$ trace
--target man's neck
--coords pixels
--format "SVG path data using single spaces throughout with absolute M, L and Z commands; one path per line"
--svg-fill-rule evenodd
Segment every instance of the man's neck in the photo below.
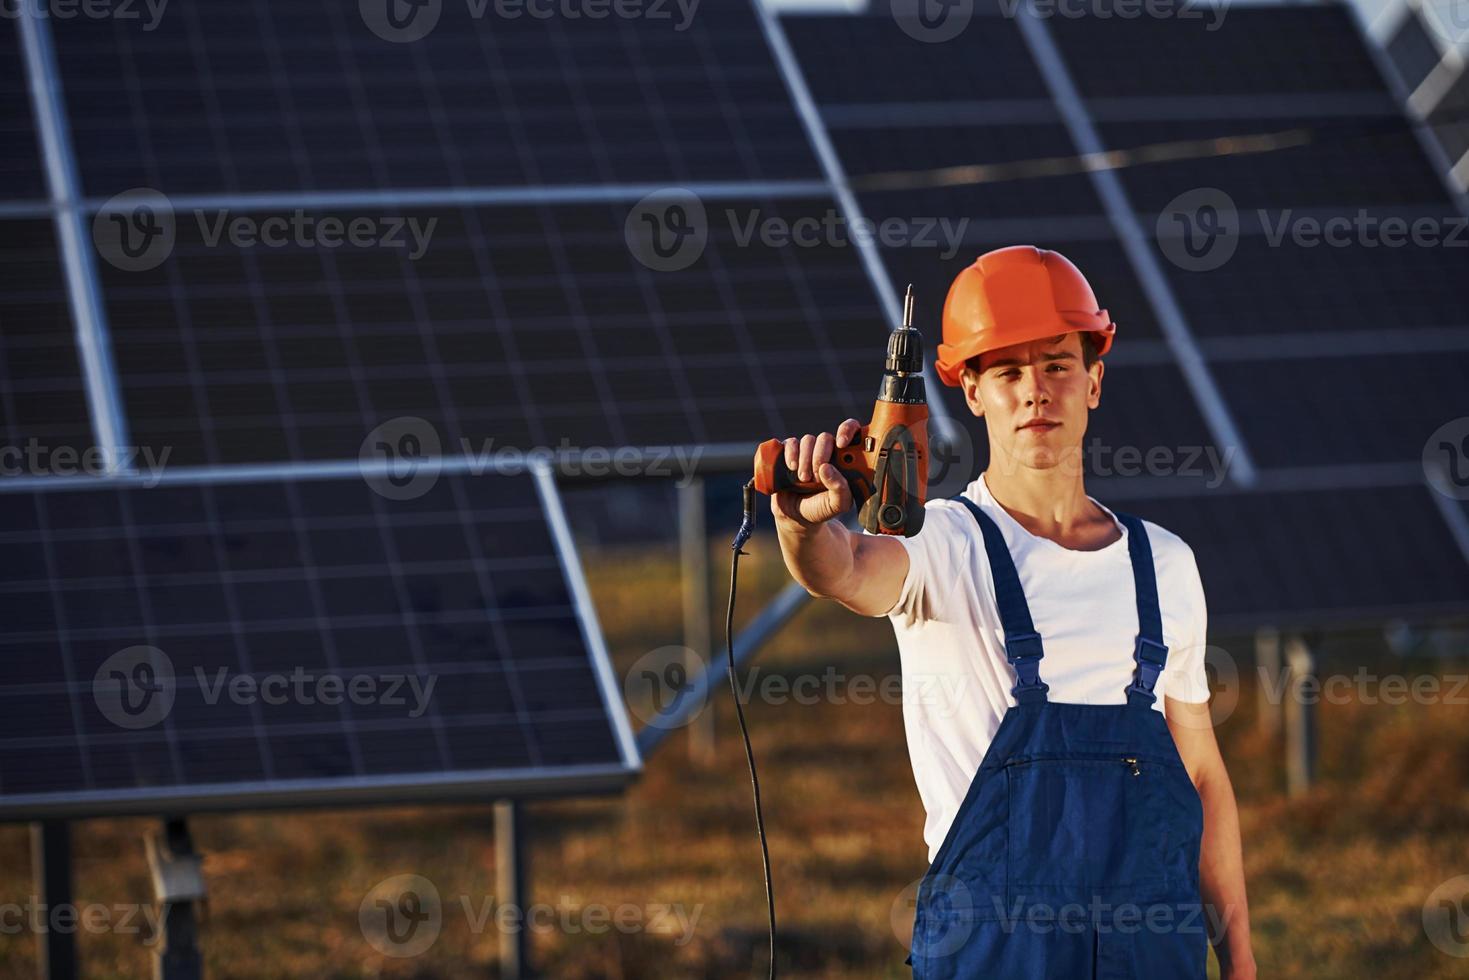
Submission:
M 1074 550 L 1095 550 L 1106 546 L 1122 536 L 1112 519 L 1086 496 L 1082 474 L 1069 467 L 1060 466 L 1047 469 L 1017 467 L 1010 471 L 992 466 L 983 473 L 986 485 L 996 501 L 1029 532 Z

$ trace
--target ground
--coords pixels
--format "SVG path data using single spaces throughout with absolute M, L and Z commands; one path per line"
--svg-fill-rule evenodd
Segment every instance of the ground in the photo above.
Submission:
M 1319 784 L 1303 798 L 1287 799 L 1280 741 L 1260 729 L 1250 638 L 1210 639 L 1235 655 L 1241 667 L 1238 707 L 1220 727 L 1221 743 L 1241 804 L 1248 883 L 1261 977 L 1426 980 L 1464 976 L 1469 964 L 1434 947 L 1424 930 L 1424 904 L 1436 886 L 1469 870 L 1469 706 L 1368 703 L 1361 697 L 1319 706 Z M 210 898 L 203 936 L 209 977 L 482 977 L 494 975 L 499 938 L 493 923 L 476 928 L 494 893 L 492 814 L 488 806 L 203 816 L 191 822 L 205 861 Z M 644 776 L 624 796 L 534 803 L 527 810 L 534 902 L 556 926 L 533 935 L 533 957 L 545 976 L 558 978 L 753 977 L 767 971 L 764 888 L 746 770 L 726 684 L 716 688 L 717 743 L 712 763 L 691 762 L 686 735 L 675 735 L 650 759 Z M 912 918 L 902 894 L 925 870 L 921 807 L 911 777 L 898 702 L 860 703 L 852 697 L 759 701 L 747 707 L 765 803 L 779 915 L 781 976 L 789 978 L 905 978 L 903 933 Z M 676 594 L 676 571 L 665 552 L 602 554 L 588 559 L 597 605 L 620 671 L 680 636 L 678 604 L 649 598 Z M 758 679 L 839 672 L 880 682 L 898 669 L 889 625 L 818 603 L 804 611 L 758 662 Z M 148 820 L 106 820 L 76 825 L 77 902 L 111 905 L 147 902 L 150 888 L 142 843 Z M 443 901 L 443 931 L 427 952 L 408 958 L 385 957 L 365 940 L 357 913 L 375 883 L 398 873 L 430 878 Z M 1323 651 L 1323 671 L 1351 674 L 1364 662 L 1378 674 L 1464 676 L 1469 660 L 1405 660 L 1385 654 L 1379 633 L 1335 634 Z M 145 978 L 151 971 L 146 931 L 81 936 L 84 976 Z M 22 904 L 31 892 L 26 827 L 0 826 L 0 903 Z M 753 614 L 785 579 L 768 531 L 742 571 L 741 620 Z M 0 921 L 0 978 L 34 977 L 34 936 Z M 720 590 L 726 550 L 714 550 Z

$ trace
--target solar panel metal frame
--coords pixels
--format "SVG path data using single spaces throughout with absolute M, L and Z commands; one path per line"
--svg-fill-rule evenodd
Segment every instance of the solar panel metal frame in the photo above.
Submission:
M 616 792 L 641 773 L 643 763 L 576 551 L 553 475 L 544 461 L 530 461 L 531 474 L 588 655 L 592 673 L 616 743 L 621 764 L 535 767 L 489 770 L 453 770 L 416 777 L 402 774 L 179 785 L 139 788 L 0 795 L 0 822 L 194 812 L 444 802 L 472 802 L 495 798 Z M 190 483 L 253 483 L 281 478 L 279 474 L 239 468 L 229 473 L 196 471 L 169 480 L 174 485 Z M 59 478 L 43 482 L 44 489 L 102 491 L 138 483 L 130 479 Z M 374 469 L 352 467 L 312 474 L 316 479 L 373 476 Z M 0 483 L 0 501 L 8 494 L 36 490 L 38 481 L 4 481 Z

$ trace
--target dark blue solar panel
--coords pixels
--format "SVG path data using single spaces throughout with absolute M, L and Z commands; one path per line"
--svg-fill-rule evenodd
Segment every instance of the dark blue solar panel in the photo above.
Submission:
M 1098 128 L 1109 150 L 1126 150 L 1186 143 L 1187 158 L 1173 162 L 1143 163 L 1119 172 L 1136 209 L 1154 216 L 1179 195 L 1199 187 L 1218 188 L 1230 196 L 1238 209 L 1334 207 L 1352 215 L 1356 207 L 1403 205 L 1448 206 L 1447 192 L 1405 120 L 1398 114 L 1380 117 L 1324 118 L 1269 118 L 1166 122 L 1106 122 Z
M 0 200 L 44 199 L 47 195 L 39 152 L 39 144 L 33 124 L 32 110 L 16 19 L 12 13 L 0 19 Z
M 56 457 L 58 449 L 81 455 L 94 445 L 75 341 L 51 220 L 47 218 L 0 220 L 0 449 L 6 452 L 0 463 L 4 476 L 43 475 L 59 467 L 71 468 L 81 465 L 81 458 Z M 27 451 L 34 444 L 39 453 Z
M 874 4 L 869 15 L 809 15 L 795 13 L 782 17 L 782 27 L 798 55 L 804 77 L 820 106 L 924 103 L 939 100 L 979 102 L 1012 99 L 1047 99 L 1045 84 L 1028 52 L 1014 19 L 982 9 L 992 4 L 955 5 L 944 12 L 951 19 L 933 16 L 934 32 L 892 16 L 889 2 Z M 938 33 L 953 33 L 952 37 L 939 42 Z
M 1322 334 L 1317 356 L 1217 363 L 1213 368 L 1258 464 L 1289 467 L 1420 461 L 1428 435 L 1448 421 L 1466 415 L 1465 379 L 1469 379 L 1469 352 L 1422 352 L 1366 357 L 1332 357 L 1332 335 Z
M 1349 239 L 1344 245 L 1331 245 L 1319 238 L 1312 244 L 1297 244 L 1289 237 L 1274 245 L 1264 234 L 1218 240 L 1218 252 L 1200 251 L 1210 261 L 1206 272 L 1183 269 L 1165 257 L 1163 263 L 1195 334 L 1208 342 L 1217 339 L 1237 347 L 1252 337 L 1318 335 L 1328 345 L 1341 335 L 1376 338 L 1392 346 L 1394 331 L 1407 328 L 1462 329 L 1469 314 L 1469 254 L 1465 248 L 1442 245 L 1432 247 L 1371 245 Z M 1461 218 L 1448 214 L 1430 225 L 1444 240 L 1453 235 L 1469 237 Z
M 416 41 L 389 40 L 374 32 L 357 5 L 325 0 L 189 3 L 168 11 L 150 31 L 122 20 L 77 18 L 56 24 L 58 54 L 85 191 L 100 198 L 141 185 L 168 193 L 668 182 L 818 177 L 818 166 L 748 3 L 697 5 L 687 20 L 673 3 L 662 8 L 669 16 L 505 17 L 498 4 L 437 4 L 413 8 L 427 27 L 434 10 L 440 14 L 431 31 Z M 407 37 L 378 24 L 388 38 Z
M 1217 494 L 1199 498 L 1128 501 L 1118 506 L 1170 529 L 1193 545 L 1208 600 L 1211 628 L 1251 628 L 1265 622 L 1282 626 L 1377 621 L 1384 617 L 1462 613 L 1469 590 L 1469 567 L 1424 486 Z
M 686 269 L 660 272 L 636 259 L 624 234 L 632 204 L 524 207 L 413 213 L 421 229 L 437 222 L 419 259 L 404 249 L 212 246 L 191 217 L 181 216 L 172 257 L 151 271 L 129 272 L 103 264 L 104 289 L 133 437 L 144 445 L 172 445 L 178 462 L 229 462 L 355 458 L 368 431 L 392 416 L 420 416 L 435 425 L 446 454 L 501 448 L 684 445 L 745 441 L 831 424 L 871 397 L 884 326 L 851 241 L 799 246 L 767 237 L 765 222 L 822 221 L 836 212 L 827 200 L 791 202 L 710 200 L 704 203 L 707 246 L 689 238 Z
M 497 783 L 550 781 L 569 766 L 614 782 L 626 766 L 563 568 L 529 476 L 456 477 L 440 474 L 407 500 L 360 479 L 0 494 L 0 540 L 9 559 L 0 570 L 0 614 L 7 623 L 0 709 L 10 722 L 0 741 L 0 814 L 19 815 L 65 806 L 68 813 L 149 812 L 186 798 L 196 808 L 385 792 L 423 799 L 442 789 L 484 793 Z
M 1082 7 L 1057 5 L 1073 15 L 1048 17 L 1047 22 L 1083 98 L 1250 95 L 1265 98 L 1308 93 L 1380 92 L 1383 83 L 1346 4 L 1244 6 L 1203 2 L 1168 7 L 1174 16 L 1139 16 L 1135 5 L 1131 15 L 1077 16 Z

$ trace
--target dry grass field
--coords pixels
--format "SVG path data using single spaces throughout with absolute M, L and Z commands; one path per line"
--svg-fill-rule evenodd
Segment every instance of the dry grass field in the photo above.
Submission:
M 1241 657 L 1240 700 L 1219 733 L 1241 803 L 1253 923 L 1262 978 L 1431 980 L 1469 975 L 1469 962 L 1438 951 L 1425 935 L 1422 906 L 1435 885 L 1469 871 L 1469 711 L 1464 705 L 1325 704 L 1320 707 L 1320 782 L 1305 799 L 1286 800 L 1281 750 L 1258 729 L 1248 638 L 1213 637 Z M 210 897 L 203 938 L 209 977 L 493 977 L 498 933 L 475 922 L 494 892 L 491 810 L 467 807 L 205 816 L 192 821 L 197 845 L 205 852 Z M 717 688 L 718 756 L 710 765 L 692 763 L 682 734 L 670 738 L 626 797 L 534 802 L 527 808 L 533 901 L 555 911 L 556 927 L 534 932 L 532 955 L 544 975 L 561 979 L 765 976 L 765 906 L 748 782 L 727 686 Z M 789 978 L 905 978 L 900 892 L 925 871 L 921 810 L 909 771 L 899 704 L 755 703 L 747 708 L 764 791 L 781 926 L 781 974 Z M 676 571 L 667 554 L 601 554 L 587 559 L 602 622 L 620 669 L 680 637 Z M 831 665 L 848 675 L 890 676 L 898 662 L 887 623 L 812 605 L 756 662 L 763 676 L 810 674 Z M 429 878 L 443 899 L 443 931 L 428 952 L 412 958 L 385 957 L 366 942 L 358 923 L 359 906 L 377 881 L 406 872 Z M 141 840 L 147 821 L 109 820 L 77 825 L 77 902 L 110 905 L 148 901 L 148 879 Z M 1361 661 L 1386 674 L 1464 674 L 1469 663 L 1389 659 L 1374 637 L 1333 636 L 1322 668 L 1350 674 Z M 103 933 L 79 939 L 87 977 L 149 977 L 147 934 Z M 741 619 L 751 616 L 785 579 L 767 529 L 742 571 Z M 24 904 L 31 889 L 26 828 L 0 826 L 0 903 Z M 0 932 L 0 978 L 34 977 L 34 936 L 11 921 Z M 715 549 L 718 589 L 724 588 L 725 549 Z

